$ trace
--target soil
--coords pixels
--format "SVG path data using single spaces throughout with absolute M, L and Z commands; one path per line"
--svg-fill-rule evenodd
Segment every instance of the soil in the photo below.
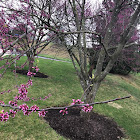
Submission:
M 68 110 L 68 114 L 63 116 L 64 115 L 60 114 L 58 110 L 49 110 L 45 119 L 54 130 L 61 135 L 62 135 L 65 137 L 70 139 L 71 140 L 118 140 L 123 137 L 124 137 L 124 133 L 123 132 L 114 121 L 102 115 L 97 114 L 99 113 L 92 112 L 91 115 L 90 119 L 87 120 L 80 116 L 80 110 L 76 108 L 73 108 Z
M 48 76 L 40 72 L 35 72 L 36 74 L 35 73 L 34 77 L 43 78 L 48 78 Z M 29 70 L 16 70 L 16 74 L 17 73 L 24 75 L 27 75 L 28 71 Z

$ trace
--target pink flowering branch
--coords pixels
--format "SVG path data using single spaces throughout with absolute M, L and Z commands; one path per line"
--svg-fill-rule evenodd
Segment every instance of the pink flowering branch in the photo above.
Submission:
M 28 115 L 32 113 L 32 112 L 36 112 L 37 110 L 39 117 L 41 117 L 39 116 L 45 117 L 48 111 L 53 109 L 54 110 L 61 110 L 58 112 L 63 114 L 62 115 L 68 114 L 68 108 L 74 107 L 78 106 L 84 108 L 81 110 L 87 113 L 92 111 L 93 107 L 93 105 L 97 104 L 101 104 L 115 101 L 128 98 L 132 97 L 130 96 L 125 96 L 127 97 L 118 98 L 111 100 L 101 102 L 97 102 L 89 104 L 79 104 L 82 103 L 80 99 L 74 100 L 73 98 L 73 102 L 70 106 L 60 107 L 54 107 L 43 109 L 39 109 L 39 107 L 35 105 L 33 106 L 31 106 L 30 110 L 28 106 L 29 105 L 23 104 L 17 107 L 17 102 L 9 101 L 9 105 L 4 104 L 4 102 L 2 101 L 0 101 L 0 106 L 5 107 L 9 107 L 15 110 L 8 110 L 10 111 L 9 113 L 7 112 L 4 113 L 4 110 L 1 111 L 0 116 L 0 121 L 4 121 L 4 122 L 8 120 L 10 115 L 13 119 L 14 118 L 16 113 L 17 113 L 17 110 L 23 110 L 21 111 L 25 114 L 23 115 Z
M 53 110 L 62 110 L 66 108 L 76 107 L 79 106 L 83 106 L 81 107 L 86 106 L 87 106 L 87 104 L 73 104 L 75 105 L 71 105 L 63 107 L 53 107 L 42 109 L 38 109 L 35 111 L 41 111 L 46 110 L 44 111 Z M 90 106 L 92 106 L 98 104 L 102 104 L 116 101 L 129 98 L 132 96 L 124 96 L 126 97 L 117 98 L 110 100 L 99 102 L 92 103 L 88 104 Z M 5 107 L 9 107 L 13 109 L 19 109 L 20 110 L 19 106 L 17 107 L 5 104 L 2 104 L 0 101 L 0 106 Z M 33 111 L 30 109 L 28 109 L 28 111 Z

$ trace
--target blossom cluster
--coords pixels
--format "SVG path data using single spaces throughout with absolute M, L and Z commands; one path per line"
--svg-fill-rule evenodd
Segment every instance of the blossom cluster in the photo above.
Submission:
M 93 108 L 93 107 L 88 104 L 85 105 L 87 106 L 80 105 L 82 106 L 78 106 L 78 107 L 82 107 L 82 111 L 83 111 L 87 113 L 87 112 L 91 112 Z M 74 100 L 76 99 L 72 99 L 73 101 L 74 102 L 70 104 L 73 105 L 78 104 L 82 104 L 85 103 L 80 100 L 81 99 Z M 59 111 L 59 113 L 62 113 L 62 115 L 68 114 L 68 108 L 66 108 L 64 109 Z
M 35 111 L 39 110 L 39 107 L 35 105 L 33 106 L 31 106 L 30 111 L 28 105 L 24 104 L 23 104 L 19 106 L 19 109 L 23 111 L 22 112 L 25 114 L 23 115 L 28 115 L 32 113 L 33 112 L 37 112 Z M 4 121 L 4 122 L 8 120 L 10 115 L 13 119 L 14 118 L 17 112 L 18 111 L 11 110 L 10 108 L 9 112 L 11 113 L 5 112 L 4 114 L 4 110 L 0 111 L 0 121 Z M 45 116 L 48 111 L 42 110 L 43 111 L 38 111 L 39 116 L 45 117 Z
M 35 75 L 37 73 L 34 73 L 30 71 L 28 71 L 27 76 L 30 76 L 31 77 Z
M 9 112 L 10 110 L 10 115 L 13 119 L 15 116 L 15 115 L 17 112 L 10 109 Z
M 79 106 L 84 108 L 81 110 L 85 112 L 88 113 L 86 112 L 91 112 L 93 108 L 93 107 L 88 104 L 85 105 L 87 106 Z M 78 104 L 82 104 L 85 103 L 80 100 L 81 99 L 74 100 L 76 99 L 71 99 L 73 100 L 73 104 L 72 102 L 71 105 Z
M 40 116 L 45 117 L 45 116 L 48 111 L 42 110 L 43 111 L 38 111 L 38 112 L 39 118 Z
M 28 111 L 29 107 L 25 104 L 22 105 L 21 106 L 20 104 L 19 109 L 21 109 L 24 114 L 24 115 L 28 115 L 32 112 Z
M 38 111 L 39 107 L 35 105 L 31 107 L 31 110 L 35 112 L 36 112 L 37 109 Z
M 23 84 L 21 85 L 20 86 L 18 89 L 19 96 L 18 94 L 15 98 L 17 100 L 24 100 L 22 99 L 27 98 L 27 95 L 28 91 L 27 90 L 28 86 Z
M 40 71 L 38 70 L 40 69 L 36 66 L 31 68 L 35 69 L 36 72 Z
M 15 101 L 9 101 L 9 104 L 12 106 L 17 106 L 17 103 L 19 102 Z
M 36 75 L 37 74 L 30 71 L 28 71 L 27 76 L 33 77 L 32 76 Z M 31 68 L 35 69 L 36 72 L 40 71 L 38 70 L 40 69 L 36 66 Z
M 14 97 L 16 101 L 17 100 L 23 100 L 27 98 L 28 98 L 27 95 L 28 92 L 27 87 L 28 89 L 31 84 L 32 86 L 32 80 L 30 80 L 32 79 L 28 80 L 27 84 L 21 84 L 19 88 L 18 89 L 18 93 L 20 94 Z
M 9 115 L 8 112 L 4 113 L 4 110 L 0 111 L 3 113 L 0 113 L 0 121 L 7 121 L 9 119 Z
M 48 111 L 47 112 L 44 108 L 42 111 L 42 108 L 40 112 L 39 109 L 40 108 L 36 105 L 31 106 L 29 110 L 29 108 L 28 105 L 24 104 L 23 104 L 19 106 L 19 109 L 23 111 L 22 112 L 25 114 L 23 115 L 28 115 L 32 113 L 33 112 L 38 112 L 39 117 L 45 117 Z M 4 122 L 8 120 L 10 115 L 13 119 L 14 118 L 17 112 L 18 111 L 11 110 L 10 108 L 9 112 L 10 111 L 9 115 L 8 112 L 4 113 L 4 110 L 0 111 L 0 121 L 4 121 Z M 86 106 L 81 105 L 80 107 L 84 108 L 81 110 L 85 112 L 88 113 L 86 112 L 91 112 L 93 108 L 93 107 L 88 104 L 86 104 Z M 72 105 L 77 104 L 82 104 L 83 102 L 79 99 L 75 100 L 74 98 L 73 101 Z M 59 111 L 59 113 L 62 113 L 62 115 L 68 114 L 68 108 L 66 108 L 64 109 Z M 9 101 L 9 104 L 12 106 L 17 106 L 17 101 L 13 102 L 15 101 Z M 0 101 L 0 104 L 4 104 L 4 102 L 2 101 Z
M 90 111 L 94 108 L 88 104 L 85 106 L 84 105 L 82 111 L 87 112 L 85 113 L 90 112 L 92 112 Z
M 72 105 L 76 104 L 80 104 L 85 103 L 80 100 L 81 99 L 74 100 L 76 99 L 72 99 L 73 101 L 74 102 L 70 104 Z
M 62 115 L 68 114 L 67 108 L 63 109 L 65 110 L 61 110 L 58 112 L 63 114 Z
M 35 105 L 31 106 L 29 111 L 29 107 L 25 104 L 21 105 L 20 104 L 19 109 L 21 109 L 23 111 L 24 115 L 28 115 L 32 113 L 33 112 L 37 112 L 35 111 L 39 110 L 39 107 Z M 42 110 L 42 111 L 38 111 L 38 112 L 39 118 L 40 116 L 45 117 L 45 116 L 48 111 Z

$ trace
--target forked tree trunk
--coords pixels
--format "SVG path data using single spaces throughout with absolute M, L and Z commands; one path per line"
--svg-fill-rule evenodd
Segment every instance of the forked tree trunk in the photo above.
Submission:
M 87 86 L 87 89 L 85 93 L 84 99 L 84 103 L 88 104 L 93 103 L 94 103 L 96 94 L 99 88 L 100 84 L 100 82 L 92 82 L 94 83 L 90 86 L 91 87 Z M 83 117 L 85 120 L 89 120 L 92 112 L 83 112 L 82 109 L 80 113 L 81 117 Z

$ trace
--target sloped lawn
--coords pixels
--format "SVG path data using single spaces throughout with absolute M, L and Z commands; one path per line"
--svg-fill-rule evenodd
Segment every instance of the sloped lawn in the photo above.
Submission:
M 97 126 L 102 126 L 102 119 L 108 123 L 108 118 L 104 117 L 99 120 L 95 117 L 100 118 L 97 113 L 107 116 L 115 121 L 125 132 L 127 139 L 138 140 L 140 139 L 140 134 L 139 136 L 140 128 L 140 94 L 140 89 L 137 87 L 140 87 L 140 75 L 136 75 L 132 74 L 128 77 L 119 76 L 110 74 L 103 82 L 99 91 L 97 95 L 96 101 L 102 101 L 116 98 L 120 96 L 122 97 L 124 96 L 131 95 L 133 98 L 120 101 L 116 101 L 116 106 L 118 105 L 122 106 L 119 109 L 111 104 L 95 105 L 93 111 L 95 112 L 92 116 L 96 121 L 97 125 L 92 125 L 91 129 L 95 131 L 97 128 Z M 28 96 L 31 98 L 33 97 L 40 100 L 27 102 L 25 103 L 29 105 L 29 107 L 35 104 L 41 108 L 44 108 L 54 106 L 62 106 L 70 104 L 72 101 L 72 99 L 79 99 L 83 92 L 80 86 L 78 79 L 71 63 L 55 62 L 55 61 L 39 59 L 39 64 L 40 72 L 45 74 L 49 77 L 41 79 L 42 78 L 33 77 L 33 86 L 29 90 Z M 72 116 L 78 117 L 80 115 L 77 113 L 71 114 L 70 112 L 68 116 L 60 116 L 59 111 L 51 113 L 47 115 L 45 120 L 42 118 L 38 117 L 38 113 L 34 113 L 29 116 L 24 116 L 22 112 L 19 112 L 14 119 L 10 118 L 7 122 L 1 122 L 0 127 L 0 139 L 12 139 L 16 140 L 21 139 L 36 139 L 45 140 L 43 139 L 52 140 L 64 140 L 68 138 L 61 136 L 63 135 L 69 137 L 61 131 L 60 123 L 62 124 L 66 123 L 66 126 L 70 126 L 69 129 L 62 126 L 63 130 L 68 130 L 67 133 L 71 132 L 73 139 L 78 139 L 78 137 L 74 135 L 73 131 L 69 131 L 72 125 L 76 126 L 77 122 L 81 123 L 82 120 L 77 119 L 76 124 Z M 0 95 L 0 100 L 2 100 L 6 103 L 14 97 L 19 91 L 13 86 L 28 82 L 28 77 L 17 73 L 18 79 L 14 76 L 12 72 L 13 68 L 9 68 L 7 72 L 2 80 L 0 80 L 0 92 L 5 91 L 12 89 L 11 93 L 5 93 Z M 56 121 L 60 130 L 55 131 L 52 126 Z M 86 131 L 84 124 L 80 125 L 80 130 L 77 126 L 77 131 L 81 130 L 83 126 L 84 131 Z M 73 123 L 71 126 L 69 121 L 63 121 L 67 118 L 72 119 Z M 41 100 L 39 98 L 43 98 L 51 94 L 52 96 L 45 100 Z M 18 64 L 19 66 L 27 58 L 23 57 Z M 79 132 L 79 138 L 82 139 L 82 134 L 84 133 Z M 98 135 L 102 131 L 96 131 Z M 23 104 L 24 102 L 20 101 L 19 104 Z M 114 130 L 115 134 L 117 132 Z M 27 70 L 27 67 L 24 68 Z M 0 110 L 2 110 L 1 106 Z M 51 121 L 54 119 L 55 121 Z M 59 132 L 60 134 L 56 133 Z M 86 134 L 89 135 L 89 133 Z

